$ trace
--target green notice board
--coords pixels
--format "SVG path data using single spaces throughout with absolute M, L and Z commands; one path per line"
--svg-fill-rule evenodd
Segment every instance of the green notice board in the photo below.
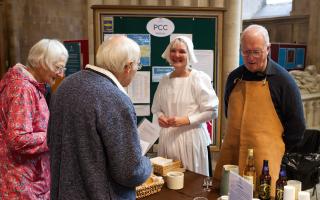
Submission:
M 187 18 L 179 18 L 165 17 L 171 21 L 175 24 L 174 34 L 191 34 L 195 49 L 208 50 L 213 50 L 213 52 L 216 52 L 216 40 L 215 42 L 216 34 L 216 18 L 195 18 L 191 17 Z M 103 29 L 103 35 L 106 34 L 149 34 L 146 28 L 148 22 L 155 17 L 133 17 L 119 16 L 117 17 L 113 17 L 113 31 L 107 29 Z M 152 80 L 152 66 L 169 66 L 165 59 L 161 58 L 163 52 L 170 41 L 170 36 L 162 37 L 157 37 L 150 34 L 150 43 L 151 47 L 150 58 L 150 63 L 143 66 L 142 71 L 150 71 Z M 158 86 L 158 82 L 154 82 L 150 81 L 150 104 L 152 104 L 154 94 Z M 151 121 L 151 115 L 147 117 Z M 215 67 L 213 66 L 207 66 L 210 67 Z M 215 85 L 213 80 L 213 85 Z
M 94 6 L 95 32 L 95 40 L 94 42 L 95 54 L 98 47 L 106 38 L 116 34 L 124 34 L 133 39 L 140 38 L 140 43 L 149 40 L 148 44 L 149 58 L 142 57 L 141 60 L 143 67 L 139 72 L 149 72 L 150 76 L 150 81 L 148 87 L 150 93 L 148 102 L 133 102 L 135 106 L 149 106 L 150 115 L 138 116 L 138 123 L 145 117 L 152 122 L 152 117 L 151 108 L 154 95 L 158 85 L 157 81 L 153 79 L 153 72 L 157 71 L 159 72 L 169 70 L 169 63 L 164 59 L 161 56 L 170 41 L 170 35 L 163 37 L 154 36 L 147 31 L 147 23 L 156 18 L 165 18 L 171 21 L 174 25 L 174 30 L 172 34 L 181 34 L 191 36 L 194 44 L 194 50 L 204 51 L 210 51 L 211 62 L 205 67 L 211 70 L 206 71 L 211 78 L 213 86 L 220 100 L 221 98 L 221 71 L 220 62 L 221 58 L 222 24 L 222 11 L 210 9 L 181 9 L 154 7 L 150 8 L 146 7 L 127 7 L 119 8 L 115 6 Z M 220 125 L 221 117 L 214 122 L 212 141 L 214 145 L 219 146 L 220 140 Z M 144 47 L 139 46 L 143 49 Z

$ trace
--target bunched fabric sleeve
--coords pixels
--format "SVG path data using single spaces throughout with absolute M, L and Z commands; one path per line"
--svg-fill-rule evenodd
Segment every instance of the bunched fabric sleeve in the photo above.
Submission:
M 162 100 L 160 93 L 161 95 L 162 86 L 163 88 L 163 83 L 164 79 L 169 78 L 166 76 L 162 78 L 159 83 L 155 93 L 153 101 L 151 110 L 154 116 L 154 119 L 159 117 L 164 114 L 161 108 L 161 102 L 163 102 L 163 98 Z
M 283 92 L 279 100 L 281 104 L 281 115 L 280 113 L 282 123 L 284 127 L 284 140 L 286 147 L 286 151 L 289 151 L 296 145 L 300 142 L 303 136 L 305 129 L 305 122 L 301 97 L 300 92 L 294 81 L 289 78 L 287 86 L 283 88 Z
M 209 76 L 203 72 L 199 71 L 195 71 L 195 74 L 193 75 L 192 90 L 192 91 L 195 96 L 196 101 L 199 106 L 199 113 L 194 114 L 187 116 L 189 117 L 190 125 L 203 123 L 209 120 L 217 118 L 218 114 L 218 107 L 219 101 L 217 96 L 212 86 L 211 81 Z
M 44 97 L 40 92 L 35 89 L 16 86 L 17 87 L 10 87 L 9 91 L 5 92 L 8 96 L 8 104 L 7 125 L 4 137 L 7 142 L 9 148 L 16 153 L 21 154 L 27 154 L 31 155 L 48 151 L 48 147 L 46 143 L 46 134 L 48 118 L 49 113 Z

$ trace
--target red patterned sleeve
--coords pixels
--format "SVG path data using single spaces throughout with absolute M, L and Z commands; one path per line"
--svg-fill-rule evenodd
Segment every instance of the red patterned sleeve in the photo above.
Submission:
M 8 104 L 7 121 L 7 127 L 5 136 L 9 149 L 14 152 L 20 154 L 35 154 L 44 152 L 49 151 L 46 142 L 46 135 L 47 125 L 49 113 L 43 94 L 39 92 L 36 88 L 30 87 L 20 87 L 16 85 L 12 84 L 9 89 L 8 95 L 8 99 L 7 106 Z

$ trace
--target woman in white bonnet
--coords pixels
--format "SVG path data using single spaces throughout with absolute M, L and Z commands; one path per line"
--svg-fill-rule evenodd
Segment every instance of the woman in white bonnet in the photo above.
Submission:
M 207 153 L 207 147 L 210 143 L 210 139 L 206 125 L 206 122 L 217 117 L 218 113 L 218 99 L 211 83 L 210 77 L 203 72 L 191 68 L 191 65 L 197 62 L 193 49 L 193 42 L 187 37 L 183 36 L 179 36 L 170 42 L 161 57 L 165 59 L 174 67 L 174 71 L 166 75 L 161 79 L 155 94 L 152 107 L 152 112 L 155 118 L 158 122 L 161 128 L 159 143 L 158 155 L 164 157 L 172 159 L 177 159 L 182 161 L 184 167 L 188 170 L 205 175 L 209 175 L 209 167 Z

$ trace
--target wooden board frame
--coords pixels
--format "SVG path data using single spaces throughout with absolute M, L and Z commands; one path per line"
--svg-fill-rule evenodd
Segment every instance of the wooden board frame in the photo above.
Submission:
M 210 8 L 188 7 L 172 7 L 150 6 L 131 6 L 97 5 L 93 5 L 91 8 L 93 9 L 94 33 L 94 56 L 98 48 L 103 39 L 101 16 L 105 15 L 114 16 L 139 17 L 155 17 L 153 18 L 162 17 L 174 17 L 178 18 L 181 17 L 204 18 L 217 17 L 217 22 L 215 25 L 216 34 L 214 39 L 216 52 L 214 52 L 214 64 L 215 72 L 214 76 L 216 80 L 214 82 L 214 87 L 218 97 L 220 101 L 219 106 L 219 114 L 218 118 L 214 121 L 214 125 L 212 131 L 214 132 L 212 144 L 209 149 L 212 151 L 220 151 L 221 139 L 222 105 L 222 93 L 223 89 L 222 78 L 222 52 L 223 20 L 224 8 Z

